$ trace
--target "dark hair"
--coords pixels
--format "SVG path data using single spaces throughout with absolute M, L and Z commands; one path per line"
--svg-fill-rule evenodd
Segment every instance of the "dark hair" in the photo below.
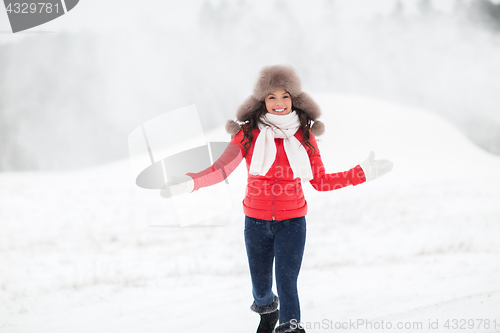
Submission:
M 266 114 L 267 111 L 264 100 L 260 104 L 259 108 L 252 112 L 247 114 L 243 120 L 243 122 L 240 126 L 243 131 L 244 136 L 241 142 L 245 150 L 245 154 L 248 153 L 248 149 L 250 148 L 253 138 L 252 130 L 258 127 L 258 123 L 260 122 L 260 118 Z M 300 109 L 291 107 L 296 112 L 299 118 L 301 128 L 303 132 L 303 141 L 300 143 L 310 148 L 312 153 L 311 152 L 310 156 L 314 155 L 316 150 L 314 146 L 309 142 L 310 138 L 311 119 L 307 113 Z M 292 102 L 293 105 L 293 99 Z

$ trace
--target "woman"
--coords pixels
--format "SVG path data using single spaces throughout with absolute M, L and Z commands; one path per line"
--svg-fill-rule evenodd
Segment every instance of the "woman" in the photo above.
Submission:
M 319 107 L 307 94 L 301 91 L 300 81 L 294 70 L 287 66 L 278 65 L 263 68 L 252 95 L 237 110 L 237 119 L 240 124 L 230 120 L 225 127 L 232 136 L 231 144 L 213 166 L 199 173 L 192 173 L 168 183 L 162 191 L 163 196 L 168 197 L 173 194 L 188 193 L 224 180 L 245 157 L 248 171 L 248 181 L 243 206 L 245 217 L 245 241 L 252 283 L 253 303 L 250 309 L 262 316 L 257 333 L 306 332 L 300 325 L 300 308 L 297 287 L 297 281 L 305 245 L 307 203 L 304 197 L 301 182 L 308 181 L 317 191 L 328 191 L 372 180 L 392 170 L 392 163 L 386 160 L 374 160 L 373 151 L 367 160 L 346 172 L 326 174 L 315 137 L 324 133 L 324 125 L 316 119 L 320 116 Z M 272 292 L 272 275 L 273 260 L 275 265 L 277 296 Z M 279 318 L 279 326 L 275 327 Z

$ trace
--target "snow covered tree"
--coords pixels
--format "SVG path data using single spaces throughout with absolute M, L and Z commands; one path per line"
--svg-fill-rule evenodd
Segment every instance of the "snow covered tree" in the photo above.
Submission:
M 418 8 L 419 12 L 423 15 L 428 15 L 432 13 L 433 11 L 432 4 L 430 0 L 420 0 L 418 4 Z
M 496 4 L 488 0 L 475 0 L 470 3 L 468 12 L 471 20 L 495 31 L 500 31 L 500 3 Z
M 402 0 L 397 0 L 395 3 L 393 10 L 392 15 L 393 16 L 397 17 L 402 15 L 404 11 L 403 5 L 401 1 Z

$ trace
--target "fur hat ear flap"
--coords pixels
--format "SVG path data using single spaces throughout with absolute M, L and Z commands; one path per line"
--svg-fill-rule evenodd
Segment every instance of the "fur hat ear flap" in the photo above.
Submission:
M 319 136 L 323 134 L 325 130 L 325 126 L 323 122 L 319 121 L 315 121 L 311 127 L 311 133 L 315 136 Z
M 314 121 L 318 118 L 320 117 L 321 113 L 319 106 L 314 101 L 307 93 L 302 92 L 298 96 L 292 97 L 292 102 L 293 106 L 302 110 L 308 114 L 310 118 Z
M 237 134 L 240 130 L 241 129 L 239 124 L 235 121 L 230 119 L 230 120 L 227 121 L 225 127 L 226 131 L 233 136 Z
M 254 96 L 249 96 L 238 109 L 236 113 L 236 119 L 241 122 L 243 122 L 246 120 L 245 117 L 257 110 L 260 106 L 261 105 L 261 101 L 257 100 Z

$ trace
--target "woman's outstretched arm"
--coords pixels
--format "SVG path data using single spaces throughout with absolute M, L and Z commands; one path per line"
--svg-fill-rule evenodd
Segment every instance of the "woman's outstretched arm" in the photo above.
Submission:
M 244 149 L 241 141 L 243 138 L 243 131 L 240 131 L 231 141 L 219 159 L 210 167 L 198 173 L 187 173 L 187 175 L 193 178 L 194 184 L 193 192 L 201 188 L 213 185 L 223 181 L 235 170 L 244 158 Z
M 313 179 L 309 181 L 315 189 L 319 191 L 331 191 L 351 185 L 357 185 L 365 182 L 366 180 L 365 174 L 362 168 L 358 165 L 348 171 L 333 173 L 326 173 L 321 157 L 315 137 L 311 133 L 309 142 L 312 144 L 315 149 L 314 154 L 310 158 L 311 166 L 313 174 Z
M 310 137 L 310 143 L 316 148 L 315 152 L 310 158 L 313 174 L 313 178 L 310 182 L 313 187 L 319 191 L 328 191 L 338 189 L 347 186 L 352 185 L 354 186 L 365 182 L 374 180 L 379 177 L 391 171 L 393 167 L 393 163 L 391 161 L 384 159 L 375 160 L 375 156 L 374 151 L 370 152 L 369 157 L 363 162 L 347 171 L 327 174 L 324 167 L 316 141 L 312 133 Z

